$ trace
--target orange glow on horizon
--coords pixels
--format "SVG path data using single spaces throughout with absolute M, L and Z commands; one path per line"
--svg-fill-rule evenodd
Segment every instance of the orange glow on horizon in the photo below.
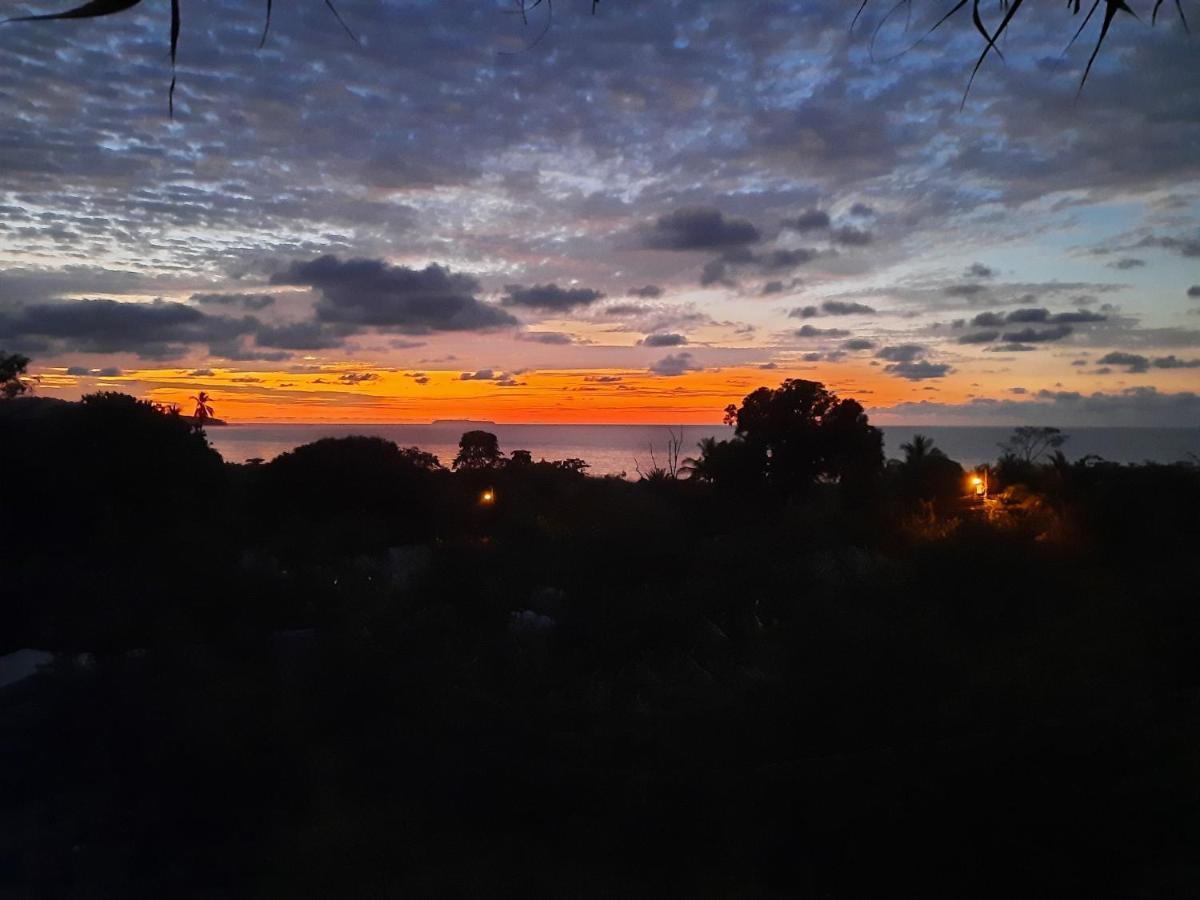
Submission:
M 775 387 L 788 377 L 820 381 L 843 398 L 854 398 L 867 407 L 884 407 L 907 401 L 931 399 L 920 383 L 903 381 L 852 361 L 764 370 L 757 367 L 731 367 L 688 372 L 674 377 L 659 376 L 643 369 L 539 370 L 510 375 L 505 381 L 464 378 L 460 370 L 415 372 L 354 365 L 330 365 L 303 372 L 215 370 L 199 376 L 186 369 L 133 370 L 88 389 L 121 390 L 163 404 L 177 403 L 184 412 L 190 411 L 189 398 L 201 389 L 209 393 L 216 417 L 232 424 L 271 423 L 351 423 L 355 424 L 422 423 L 438 419 L 480 419 L 502 424 L 720 424 L 726 404 L 736 403 L 758 387 Z M 940 402 L 963 402 L 968 395 L 948 384 L 935 395 Z M 60 378 L 56 391 L 83 393 L 69 378 Z

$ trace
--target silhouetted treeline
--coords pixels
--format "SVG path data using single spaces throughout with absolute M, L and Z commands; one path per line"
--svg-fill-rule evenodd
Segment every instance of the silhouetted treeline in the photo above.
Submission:
M 59 654 L 50 670 L 0 690 L 0 889 L 16 896 L 912 896 L 1186 896 L 1198 879 L 1200 659 L 1196 654 L 1200 470 L 1194 464 L 1133 466 L 1009 452 L 977 478 L 920 438 L 889 463 L 860 406 L 809 382 L 788 382 L 730 409 L 731 439 L 705 444 L 674 479 L 658 473 L 639 482 L 586 476 L 583 460 L 541 461 L 482 432 L 468 432 L 455 462 L 373 437 L 319 440 L 263 464 L 224 464 L 190 421 L 116 394 L 69 404 L 22 397 L 0 402 L 0 654 L 30 646 Z

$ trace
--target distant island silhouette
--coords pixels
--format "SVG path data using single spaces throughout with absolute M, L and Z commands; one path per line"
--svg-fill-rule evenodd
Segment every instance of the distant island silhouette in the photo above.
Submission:
M 482 426 L 494 426 L 496 422 L 489 420 L 459 419 L 435 419 L 429 424 L 436 425 L 469 427 Z

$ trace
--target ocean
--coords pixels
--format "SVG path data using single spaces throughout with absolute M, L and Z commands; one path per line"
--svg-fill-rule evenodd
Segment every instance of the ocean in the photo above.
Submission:
M 384 424 L 250 424 L 208 428 L 209 441 L 228 462 L 243 462 L 254 457 L 269 460 L 300 445 L 326 437 L 373 435 L 433 453 L 448 467 L 456 455 L 459 438 L 464 431 L 479 428 L 495 433 L 505 454 L 517 449 L 529 450 L 535 460 L 577 457 L 589 462 L 591 474 L 636 476 L 638 466 L 644 471 L 652 466 L 652 457 L 664 464 L 671 432 L 670 426 L 620 425 L 495 425 L 484 423 Z M 1200 456 L 1200 428 L 1096 428 L 1064 428 L 1069 437 L 1062 450 L 1071 460 L 1093 454 L 1110 461 L 1125 463 L 1157 462 L 1166 464 Z M 999 454 L 998 444 L 1012 432 L 1011 427 L 936 427 L 884 426 L 885 454 L 890 458 L 903 456 L 900 446 L 918 433 L 929 436 L 947 455 L 968 467 L 995 460 Z M 674 434 L 683 436 L 681 457 L 694 455 L 700 439 L 714 436 L 723 439 L 732 435 L 731 428 L 719 426 L 674 426 Z

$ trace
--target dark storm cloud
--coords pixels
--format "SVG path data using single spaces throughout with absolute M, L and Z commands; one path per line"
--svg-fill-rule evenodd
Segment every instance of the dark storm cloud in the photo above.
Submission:
M 434 264 L 418 270 L 373 259 L 351 259 L 343 261 L 334 255 L 325 255 L 309 262 L 296 262 L 271 277 L 272 284 L 308 285 L 321 293 L 321 299 L 316 308 L 317 319 L 327 323 L 378 327 L 410 334 L 422 334 L 440 331 L 484 331 L 515 324 L 517 320 L 505 311 L 483 303 L 475 296 L 481 287 L 474 277 Z
M 746 219 L 728 218 L 718 209 L 709 207 L 690 207 L 679 209 L 658 218 L 643 236 L 643 246 L 652 249 L 687 251 L 719 249 L 746 245 L 760 240 L 761 235 L 757 228 Z
M 782 228 L 799 232 L 803 232 L 826 229 L 830 227 L 831 221 L 828 213 L 817 209 L 809 209 L 796 216 L 784 219 L 781 223 Z
M 205 305 L 214 305 L 227 307 L 236 306 L 252 311 L 258 311 L 274 304 L 276 300 L 275 295 L 265 294 L 198 293 L 193 293 L 189 300 Z
M 567 311 L 594 303 L 605 296 L 601 291 L 584 288 L 564 288 L 552 283 L 527 287 L 519 285 L 506 285 L 502 303 L 506 306 L 525 307 L 542 311 L 559 312 Z
M 684 335 L 672 333 L 665 333 L 661 334 L 654 334 L 646 336 L 640 343 L 649 347 L 672 347 L 685 345 L 689 342 Z
M 150 303 L 123 303 L 105 298 L 29 305 L 0 313 L 0 340 L 14 350 L 35 346 L 70 352 L 119 353 L 128 352 L 147 359 L 166 359 L 184 355 L 190 345 L 204 344 L 215 346 L 253 332 L 259 323 L 251 317 L 235 318 L 209 315 L 193 307 L 160 299 Z

